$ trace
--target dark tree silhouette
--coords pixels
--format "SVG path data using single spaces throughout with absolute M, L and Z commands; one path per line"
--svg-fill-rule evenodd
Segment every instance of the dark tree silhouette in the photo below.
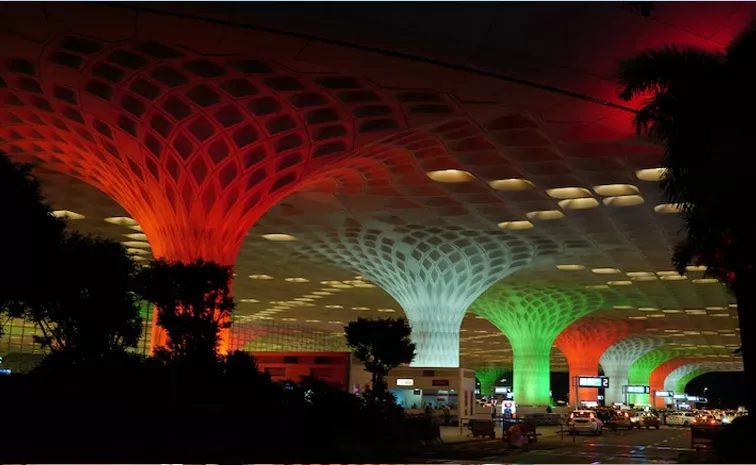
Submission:
M 754 342 L 754 314 L 756 303 L 756 224 L 750 212 L 756 177 L 748 154 L 756 145 L 756 115 L 752 110 L 756 100 L 756 26 L 752 26 L 731 41 L 723 52 L 712 52 L 684 46 L 668 46 L 643 53 L 625 62 L 620 69 L 621 98 L 628 101 L 642 96 L 645 100 L 635 118 L 636 131 L 660 142 L 665 148 L 664 166 L 667 171 L 661 182 L 668 201 L 679 206 L 685 222 L 687 236 L 677 247 L 673 256 L 674 265 L 682 275 L 690 263 L 706 265 L 709 274 L 716 276 L 727 284 L 737 299 L 745 373 L 753 372 Z
M 188 263 L 167 261 L 163 258 L 154 261 L 140 272 L 139 281 L 139 292 L 143 298 L 156 306 L 158 314 L 156 323 L 166 330 L 168 339 L 166 347 L 156 349 L 156 356 L 165 360 L 183 361 L 195 365 L 217 366 L 220 361 L 217 354 L 220 343 L 220 330 L 230 327 L 230 318 L 235 306 L 230 293 L 229 283 L 232 276 L 232 268 L 209 261 L 198 260 Z
M 139 303 L 134 293 L 135 280 L 137 267 L 124 247 L 116 241 L 73 232 L 66 233 L 57 250 L 53 267 L 55 278 L 48 287 L 37 289 L 39 304 L 27 309 L 24 316 L 41 330 L 43 336 L 35 336 L 36 341 L 60 356 L 82 361 L 97 359 L 136 347 L 142 330 Z
M 39 289 L 47 286 L 50 281 L 57 278 L 52 272 L 53 257 L 62 237 L 66 222 L 52 216 L 52 209 L 45 202 L 41 193 L 39 181 L 32 174 L 30 165 L 13 163 L 4 153 L 0 152 L 0 203 L 8 224 L 0 229 L 0 243 L 6 245 L 3 255 L 3 264 L 6 271 L 0 283 L 0 312 L 7 312 L 8 316 L 20 317 L 28 308 L 38 305 Z M 0 335 L 2 335 L 2 325 L 0 325 Z
M 356 321 L 350 322 L 345 328 L 346 341 L 356 357 L 365 364 L 365 368 L 372 376 L 372 390 L 377 393 L 384 392 L 386 388 L 385 378 L 390 370 L 403 364 L 408 364 L 414 360 L 416 345 L 410 341 L 411 329 L 404 319 L 379 319 L 375 320 L 360 318 Z

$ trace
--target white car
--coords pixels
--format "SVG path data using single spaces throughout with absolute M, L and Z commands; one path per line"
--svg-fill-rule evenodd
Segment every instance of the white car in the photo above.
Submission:
M 672 412 L 674 413 L 667 414 L 665 418 L 665 424 L 672 426 L 684 426 L 686 427 L 693 423 L 696 416 L 693 412 Z
M 570 435 L 578 435 L 582 433 L 592 434 L 597 436 L 602 434 L 603 428 L 603 423 L 597 416 L 595 412 L 588 410 L 577 410 L 570 413 L 567 422 L 567 427 Z

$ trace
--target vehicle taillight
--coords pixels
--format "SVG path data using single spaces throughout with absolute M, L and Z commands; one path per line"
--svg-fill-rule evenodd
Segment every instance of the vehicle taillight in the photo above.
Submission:
M 627 413 L 624 414 L 625 418 L 629 418 L 629 414 Z
M 570 419 L 574 419 L 575 416 L 574 413 L 571 413 L 570 415 Z
M 592 419 L 594 418 L 594 414 L 592 413 L 590 413 L 589 418 Z
M 715 424 L 717 422 L 715 420 L 711 420 L 710 422 L 711 424 Z

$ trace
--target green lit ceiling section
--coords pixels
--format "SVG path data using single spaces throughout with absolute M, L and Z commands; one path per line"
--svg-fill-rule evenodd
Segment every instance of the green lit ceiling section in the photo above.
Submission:
M 629 371 L 628 376 L 629 384 L 634 385 L 649 385 L 650 376 L 654 369 L 663 363 L 674 358 L 690 354 L 678 349 L 660 348 L 647 353 L 634 362 Z M 628 402 L 638 404 L 648 404 L 651 397 L 647 394 L 628 394 Z
M 516 401 L 521 405 L 550 405 L 550 353 L 557 335 L 574 321 L 601 308 L 605 301 L 605 296 L 601 293 L 579 289 L 561 288 L 535 283 L 529 287 L 498 284 L 493 287 L 474 302 L 470 311 L 487 319 L 506 335 L 512 347 L 513 357 L 513 391 Z
M 494 392 L 494 387 L 497 380 L 502 376 L 510 371 L 509 367 L 497 366 L 483 366 L 485 367 L 480 367 L 475 370 L 475 376 L 480 381 L 481 387 L 480 394 L 486 396 L 492 395 Z
M 711 372 L 715 371 L 714 369 L 701 367 L 700 366 L 695 369 L 684 374 L 676 381 L 674 391 L 677 393 L 685 393 L 686 388 L 689 382 L 701 375 Z

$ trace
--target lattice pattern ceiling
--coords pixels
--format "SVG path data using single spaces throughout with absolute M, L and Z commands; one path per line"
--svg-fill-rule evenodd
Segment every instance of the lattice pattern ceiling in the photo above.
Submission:
M 466 80 L 454 89 L 402 83 L 402 88 L 363 75 L 355 65 L 348 74 L 328 67 L 310 52 L 311 62 L 296 60 L 294 52 L 249 45 L 243 29 L 220 31 L 207 25 L 208 37 L 234 36 L 210 47 L 191 33 L 169 28 L 154 15 L 134 16 L 100 8 L 107 21 L 84 21 L 75 14 L 52 7 L 7 7 L 0 67 L 0 133 L 2 148 L 21 160 L 39 162 L 45 170 L 68 175 L 44 174 L 47 195 L 72 227 L 123 240 L 138 257 L 149 258 L 153 253 L 174 258 L 200 257 L 236 263 L 235 292 L 239 301 L 237 322 L 274 320 L 332 334 L 356 316 L 402 315 L 400 274 L 376 266 L 377 251 L 361 250 L 358 261 L 338 250 L 319 254 L 313 238 L 335 237 L 346 223 L 354 236 L 414 230 L 441 240 L 432 246 L 445 247 L 445 236 L 469 230 L 473 236 L 556 248 L 551 262 L 533 261 L 505 278 L 507 285 L 525 286 L 536 280 L 558 287 L 619 294 L 624 301 L 598 312 L 601 317 L 643 321 L 659 342 L 691 355 L 738 347 L 738 332 L 734 304 L 721 285 L 693 268 L 685 280 L 674 275 L 669 266 L 670 246 L 676 242 L 680 225 L 673 206 L 664 205 L 657 186 L 660 148 L 632 135 L 627 112 L 540 89 L 496 81 Z M 511 363 L 511 347 L 492 324 L 468 313 L 462 320 L 460 356 L 463 364 Z M 392 75 L 417 78 L 400 59 Z M 564 369 L 566 361 L 555 351 L 551 365 Z M 472 99 L 485 88 L 490 97 Z

